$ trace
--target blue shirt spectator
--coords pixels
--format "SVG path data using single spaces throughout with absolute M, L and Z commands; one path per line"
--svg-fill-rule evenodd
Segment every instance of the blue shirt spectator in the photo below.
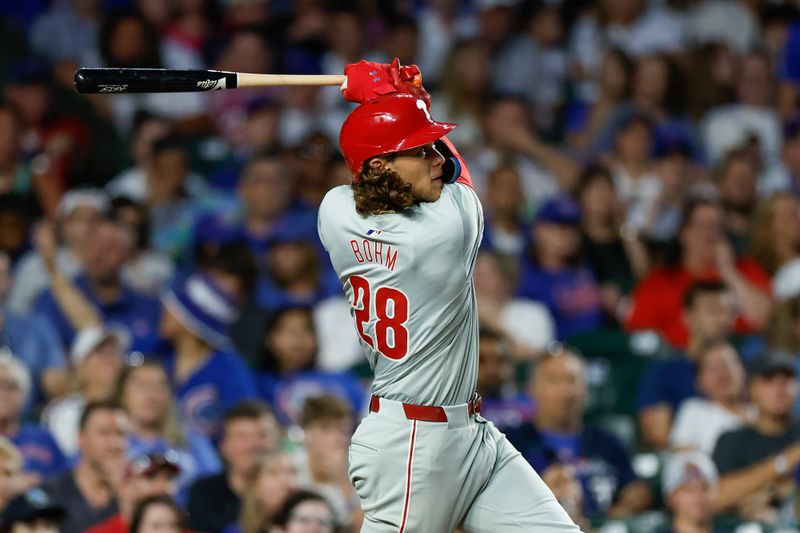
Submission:
M 45 478 L 59 474 L 67 470 L 70 465 L 51 434 L 40 426 L 32 424 L 22 424 L 17 432 L 8 436 L 17 447 L 24 458 L 24 471 L 38 474 Z
M 44 382 L 45 376 L 63 375 L 67 370 L 65 352 L 58 334 L 53 325 L 43 316 L 25 316 L 9 313 L 0 313 L 0 344 L 6 347 L 18 358 L 22 361 L 31 373 L 33 381 L 33 387 L 30 401 L 34 406 L 50 395 L 62 391 L 48 391 Z
M 267 373 L 261 374 L 259 378 L 262 394 L 265 401 L 273 407 L 278 418 L 282 424 L 298 424 L 300 412 L 304 402 L 309 397 L 327 393 L 336 395 L 349 403 L 352 413 L 363 413 L 367 396 L 367 390 L 360 382 L 356 376 L 348 372 L 325 372 L 312 370 L 299 372 L 289 375 L 279 376 L 275 374 Z
M 698 395 L 695 383 L 695 375 L 696 371 L 695 364 L 683 355 L 677 355 L 668 359 L 653 362 L 645 370 L 639 382 L 637 405 L 639 410 L 661 404 L 668 404 L 675 413 L 684 400 Z
M 158 300 L 134 290 L 120 283 L 118 296 L 112 300 L 101 301 L 97 294 L 92 288 L 90 280 L 85 276 L 81 276 L 74 281 L 76 286 L 98 310 L 103 320 L 109 327 L 126 329 L 131 335 L 132 340 L 131 349 L 144 352 L 150 351 L 157 341 L 157 331 L 161 313 Z M 61 340 L 66 345 L 70 345 L 74 339 L 75 330 L 57 302 L 52 290 L 48 289 L 38 298 L 35 310 L 55 325 Z
M 190 430 L 215 439 L 219 436 L 223 415 L 227 410 L 244 400 L 258 398 L 258 389 L 254 376 L 241 357 L 234 352 L 229 332 L 231 323 L 237 318 L 238 312 L 232 298 L 211 278 L 198 274 L 194 274 L 170 288 L 162 297 L 164 316 L 159 330 L 166 340 L 172 344 L 174 352 L 166 357 L 165 366 L 172 381 L 177 398 L 179 414 Z

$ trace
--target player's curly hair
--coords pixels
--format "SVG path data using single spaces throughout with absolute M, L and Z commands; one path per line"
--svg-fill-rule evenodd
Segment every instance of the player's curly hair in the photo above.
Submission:
M 353 183 L 352 188 L 354 195 L 356 210 L 363 215 L 371 215 L 394 211 L 399 212 L 411 206 L 414 202 L 411 183 L 404 182 L 397 172 L 384 168 L 378 169 L 370 168 L 367 162 L 361 172 L 357 183 Z

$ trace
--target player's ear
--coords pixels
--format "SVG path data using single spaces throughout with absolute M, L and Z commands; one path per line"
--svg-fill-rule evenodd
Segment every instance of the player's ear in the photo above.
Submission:
M 371 159 L 370 159 L 368 163 L 370 169 L 376 171 L 377 171 L 381 170 L 385 168 L 385 161 L 380 158 L 376 157 L 375 157 Z

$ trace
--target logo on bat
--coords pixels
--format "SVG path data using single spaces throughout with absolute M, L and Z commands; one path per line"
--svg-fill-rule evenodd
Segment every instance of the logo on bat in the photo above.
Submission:
M 202 80 L 197 82 L 197 87 L 206 90 L 219 90 L 226 89 L 226 79 L 224 78 L 214 80 L 210 79 Z
M 124 92 L 128 89 L 128 84 L 114 84 L 110 85 L 99 85 L 99 93 L 119 93 Z

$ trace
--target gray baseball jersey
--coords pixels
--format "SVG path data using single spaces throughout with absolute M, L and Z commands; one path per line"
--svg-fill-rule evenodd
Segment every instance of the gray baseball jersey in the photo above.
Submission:
M 351 187 L 343 185 L 328 191 L 319 209 L 318 232 L 351 303 L 356 327 L 375 377 L 371 388 L 376 396 L 422 405 L 453 405 L 466 403 L 474 395 L 478 369 L 478 315 L 472 275 L 483 231 L 483 217 L 480 202 L 472 188 L 462 184 L 444 185 L 439 201 L 418 204 L 400 213 L 363 216 L 357 213 Z

